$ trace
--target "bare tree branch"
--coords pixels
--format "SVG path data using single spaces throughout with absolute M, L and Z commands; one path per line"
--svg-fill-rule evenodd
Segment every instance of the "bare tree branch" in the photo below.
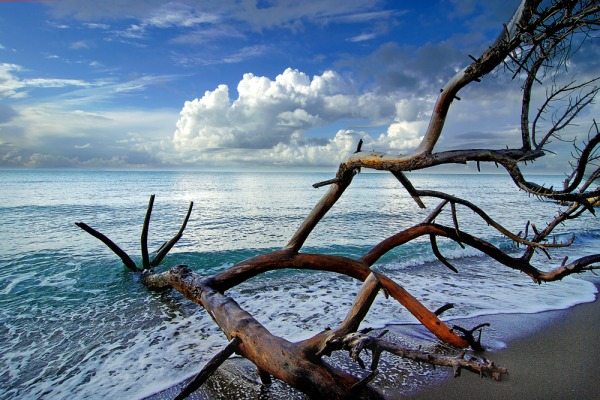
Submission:
M 122 249 L 106 236 L 82 222 L 79 222 L 74 224 L 101 241 L 122 260 L 123 264 L 129 269 L 134 272 L 139 271 L 134 261 Z
M 600 196 L 600 186 L 595 185 L 600 177 L 600 130 L 594 121 L 583 144 L 575 140 L 572 168 L 562 188 L 545 187 L 527 180 L 521 170 L 522 163 L 535 162 L 549 151 L 549 142 L 566 140 L 565 129 L 576 124 L 598 94 L 600 78 L 566 82 L 560 74 L 566 71 L 573 54 L 595 35 L 600 27 L 600 5 L 597 0 L 522 0 L 518 8 L 490 47 L 448 81 L 437 98 L 429 124 L 418 147 L 410 154 L 386 154 L 362 151 L 362 144 L 340 164 L 335 178 L 317 183 L 313 187 L 330 186 L 282 249 L 248 259 L 211 276 L 202 277 L 183 265 L 158 273 L 153 270 L 181 237 L 191 213 L 192 203 L 178 233 L 158 250 L 153 260 L 149 260 L 147 238 L 154 197 L 150 198 L 141 236 L 142 268 L 138 268 L 129 256 L 109 239 L 84 223 L 76 224 L 109 247 L 131 271 L 141 272 L 141 281 L 150 288 L 176 290 L 206 310 L 231 343 L 184 393 L 189 393 L 234 350 L 255 364 L 263 383 L 269 383 L 273 376 L 316 398 L 344 399 L 363 396 L 381 399 L 381 394 L 371 385 L 383 351 L 405 358 L 453 368 L 457 376 L 462 368 L 498 379 L 507 371 L 484 359 L 460 356 L 446 356 L 408 349 L 382 339 L 355 332 L 371 307 L 380 289 L 400 303 L 440 340 L 455 347 L 482 350 L 481 337 L 473 337 L 486 323 L 470 329 L 445 324 L 439 317 L 450 305 L 431 311 L 397 282 L 372 268 L 380 258 L 395 248 L 424 236 L 429 236 L 432 253 L 452 271 L 459 272 L 442 254 L 437 244 L 439 236 L 476 249 L 504 266 L 525 273 L 537 283 L 556 281 L 573 274 L 600 269 L 600 254 L 579 257 L 570 262 L 565 257 L 560 265 L 550 268 L 545 264 L 540 268 L 533 264 L 535 251 L 541 251 L 549 257 L 551 248 L 569 246 L 573 240 L 550 242 L 551 235 L 558 225 L 579 217 L 586 211 L 594 213 L 594 204 Z M 306 340 L 294 343 L 274 335 L 224 292 L 262 273 L 285 268 L 326 271 L 342 274 L 364 282 L 346 316 L 335 329 L 326 329 Z M 422 198 L 431 197 L 443 200 L 422 222 L 381 240 L 357 260 L 340 256 L 300 253 L 303 245 L 316 226 L 341 197 L 361 168 L 390 171 L 419 206 L 424 207 Z M 562 202 L 564 207 L 541 229 L 527 221 L 524 234 L 514 234 L 469 200 L 432 190 L 417 190 L 404 172 L 429 168 L 438 165 L 469 163 L 492 163 L 505 169 L 517 187 L 532 195 Z M 451 105 L 461 89 L 502 66 L 512 73 L 512 79 L 523 79 L 520 120 L 520 147 L 500 149 L 487 148 L 434 151 Z M 504 236 L 525 247 L 522 256 L 513 256 L 490 242 L 467 232 L 460 226 L 457 204 L 467 208 Z M 372 350 L 371 372 L 361 378 L 335 368 L 325 362 L 322 357 L 345 348 L 361 366 L 360 352 L 366 349 Z M 541 104 L 533 98 L 551 82 L 554 86 L 546 91 L 546 97 L 531 122 L 531 104 Z M 434 222 L 449 202 L 453 226 L 445 226 Z
M 150 263 L 150 267 L 154 267 L 160 264 L 164 258 L 173 247 L 181 238 L 189 220 L 193 206 L 193 202 L 190 203 L 187 213 L 177 234 L 170 240 L 166 242 L 160 247 L 155 256 Z
M 149 258 L 147 241 L 149 224 L 153 206 L 155 196 L 153 193 L 150 198 L 142 229 L 141 240 L 142 265 L 143 270 L 150 268 L 150 262 Z
M 233 337 L 226 347 L 215 355 L 203 368 L 196 376 L 175 398 L 175 400 L 182 400 L 186 398 L 200 387 L 219 367 L 224 362 L 236 351 L 241 342 L 239 338 Z
M 359 333 L 352 333 L 343 338 L 342 342 L 344 347 L 350 351 L 353 358 L 356 359 L 363 350 L 370 350 L 373 355 L 386 351 L 399 357 L 419 362 L 423 362 L 435 365 L 453 368 L 455 377 L 459 376 L 461 369 L 465 369 L 483 376 L 490 377 L 495 380 L 500 380 L 503 375 L 507 374 L 507 369 L 497 366 L 491 361 L 473 356 L 467 356 L 463 351 L 457 356 L 449 356 L 432 353 L 414 349 L 409 349 L 400 345 L 383 339 L 379 337 L 370 336 Z M 378 367 L 376 362 L 370 367 L 373 370 Z

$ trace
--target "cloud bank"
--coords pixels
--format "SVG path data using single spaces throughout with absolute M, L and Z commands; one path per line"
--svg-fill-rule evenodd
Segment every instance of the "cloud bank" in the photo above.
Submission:
M 355 88 L 352 81 L 331 70 L 312 77 L 295 69 L 287 68 L 273 79 L 248 73 L 244 74 L 237 86 L 237 97 L 233 98 L 227 85 L 222 84 L 212 91 L 206 91 L 203 96 L 186 102 L 182 108 L 173 138 L 174 149 L 190 160 L 208 160 L 217 153 L 234 161 L 243 152 L 247 153 L 242 158 L 293 164 L 330 165 L 337 162 L 354 149 L 360 137 L 365 141 L 365 146 L 382 151 L 400 152 L 418 146 L 426 121 L 417 119 L 418 111 L 409 101 L 396 101 L 398 97 L 369 91 L 360 94 Z M 332 128 L 338 121 L 346 121 L 373 126 L 380 126 L 381 133 L 375 135 L 359 130 L 346 128 L 338 130 L 332 138 L 318 141 L 310 139 L 310 130 Z

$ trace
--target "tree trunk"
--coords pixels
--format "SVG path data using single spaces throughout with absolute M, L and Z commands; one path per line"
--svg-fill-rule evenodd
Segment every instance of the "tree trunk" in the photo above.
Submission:
M 190 300 L 206 309 L 209 314 L 229 339 L 239 338 L 238 353 L 254 363 L 262 374 L 268 374 L 287 383 L 314 398 L 343 399 L 353 396 L 377 399 L 383 397 L 375 390 L 369 386 L 361 387 L 359 392 L 355 393 L 352 389 L 361 380 L 329 365 L 320 358 L 306 349 L 310 348 L 305 342 L 293 343 L 273 335 L 261 324 L 234 301 L 211 287 L 211 279 L 204 279 L 184 266 L 177 266 L 164 273 L 144 276 L 144 283 L 150 287 L 159 288 L 170 286 L 182 293 Z

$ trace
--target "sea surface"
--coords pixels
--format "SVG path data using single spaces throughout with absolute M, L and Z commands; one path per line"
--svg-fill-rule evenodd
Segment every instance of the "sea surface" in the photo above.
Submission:
M 183 237 L 158 269 L 185 263 L 204 276 L 223 270 L 248 257 L 274 250 L 284 245 L 327 189 L 312 189 L 311 184 L 331 178 L 335 172 L 218 172 L 5 170 L 0 174 L 0 399 L 142 398 L 193 375 L 226 341 L 206 312 L 173 292 L 158 293 L 147 290 L 102 243 L 73 224 L 82 220 L 109 237 L 140 262 L 140 233 L 150 194 L 156 194 L 148 244 L 153 251 L 177 232 L 191 200 L 195 206 Z M 444 319 L 508 313 L 540 313 L 594 300 L 596 293 L 593 274 L 567 278 L 557 283 L 536 285 L 526 275 L 502 266 L 472 249 L 464 249 L 442 238 L 438 242 L 442 252 L 460 271 L 455 275 L 436 260 L 425 237 L 402 246 L 382 258 L 375 268 L 391 277 L 433 310 L 449 302 L 456 306 L 444 314 Z M 285 270 L 263 274 L 227 292 L 274 333 L 292 340 L 302 339 L 342 320 L 361 283 L 343 276 L 312 271 Z M 439 201 L 425 198 L 428 210 L 420 210 L 391 174 L 361 173 L 308 239 L 303 251 L 359 257 L 386 237 L 422 221 Z M 528 219 L 540 228 L 560 209 L 556 203 L 541 201 L 517 190 L 506 176 L 490 174 L 411 174 L 415 187 L 442 191 L 471 200 L 515 233 L 523 230 Z M 557 228 L 557 240 L 576 238 L 571 248 L 555 251 L 550 261 L 541 253 L 534 260 L 541 269 L 559 265 L 567 253 L 574 257 L 600 252 L 600 230 L 597 219 L 588 214 Z M 415 323 L 415 319 L 395 301 L 379 296 L 362 327 Z M 465 208 L 458 206 L 460 228 L 515 254 L 521 251 Z M 532 176 L 537 182 L 560 187 L 563 176 Z M 436 222 L 452 224 L 448 210 Z M 501 339 L 491 341 L 491 346 L 505 346 Z

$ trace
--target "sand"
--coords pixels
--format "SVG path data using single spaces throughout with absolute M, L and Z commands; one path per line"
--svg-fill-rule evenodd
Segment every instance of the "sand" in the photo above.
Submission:
M 600 301 L 579 305 L 567 310 L 556 311 L 534 316 L 520 315 L 504 316 L 511 323 L 528 324 L 534 334 L 511 341 L 505 349 L 487 354 L 490 359 L 509 369 L 509 376 L 499 382 L 481 378 L 473 374 L 464 373 L 458 378 L 453 378 L 433 388 L 426 388 L 411 399 L 546 399 L 600 399 Z

